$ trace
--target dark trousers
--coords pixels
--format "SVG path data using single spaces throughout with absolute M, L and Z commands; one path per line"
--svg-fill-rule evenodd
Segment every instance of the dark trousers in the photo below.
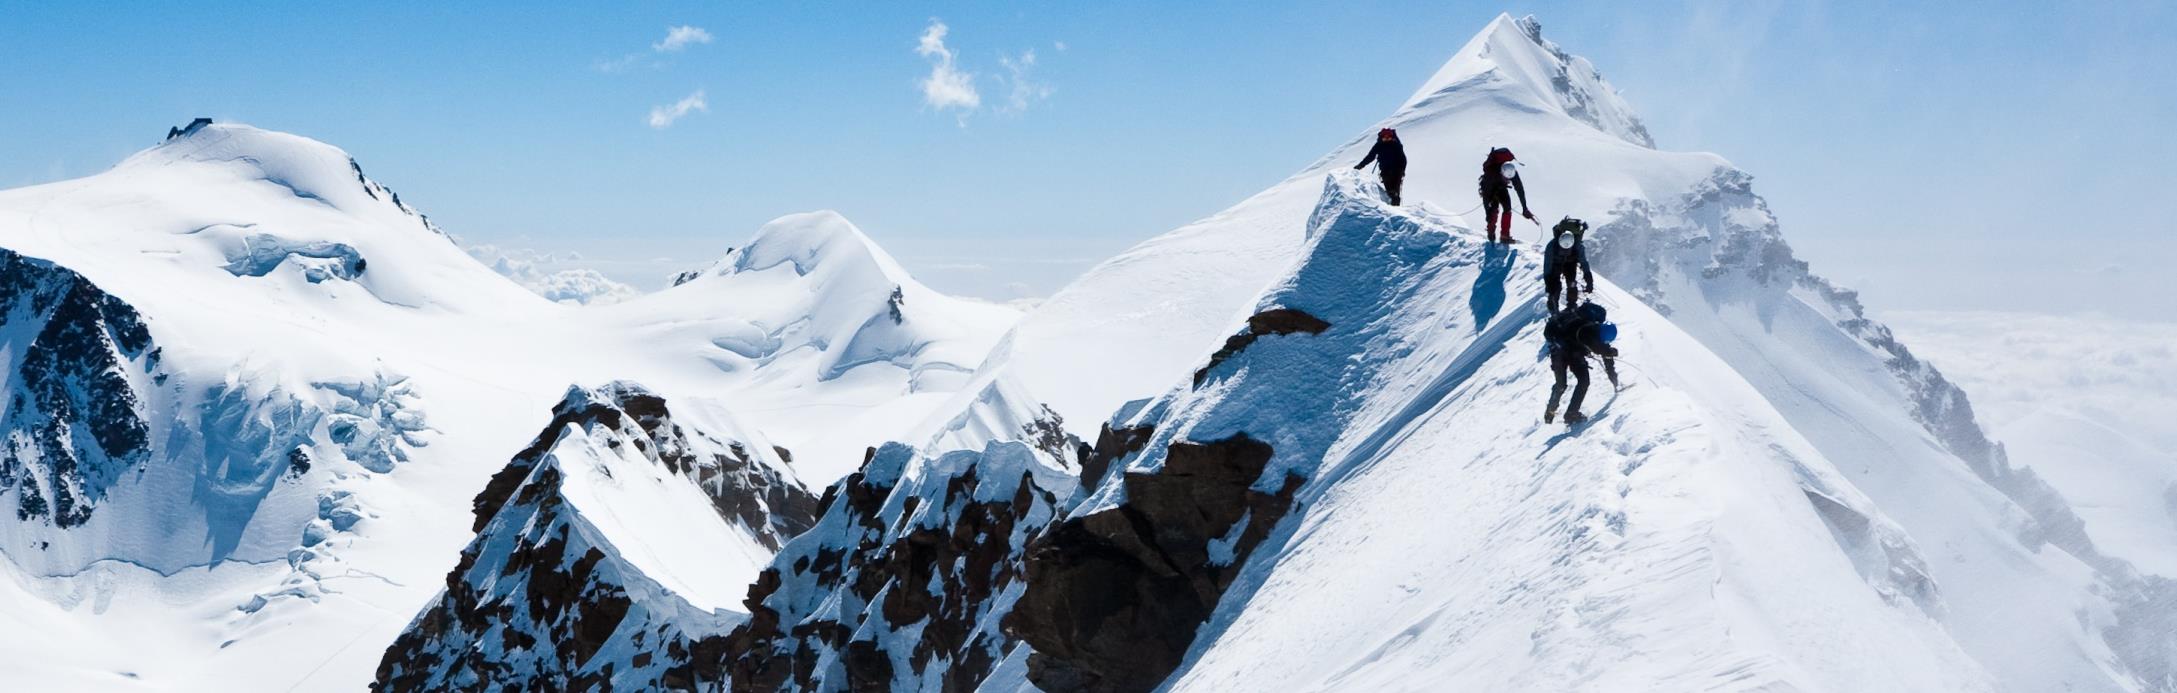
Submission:
M 1559 400 L 1566 388 L 1566 378 L 1568 369 L 1575 377 L 1576 383 L 1569 403 L 1564 411 L 1569 414 L 1579 413 L 1590 383 L 1590 372 L 1585 355 L 1572 355 L 1569 349 L 1558 348 L 1550 351 L 1551 367 L 1555 381 L 1551 392 L 1550 411 L 1556 411 Z
M 1553 315 L 1558 311 L 1558 299 L 1561 289 L 1565 295 L 1565 307 L 1578 306 L 1580 299 L 1580 292 L 1576 265 L 1572 263 L 1565 263 L 1544 275 L 1549 309 Z
M 1401 205 L 1401 191 L 1403 179 L 1403 171 L 1394 172 L 1390 171 L 1382 171 L 1381 176 L 1382 183 L 1389 203 L 1394 206 Z

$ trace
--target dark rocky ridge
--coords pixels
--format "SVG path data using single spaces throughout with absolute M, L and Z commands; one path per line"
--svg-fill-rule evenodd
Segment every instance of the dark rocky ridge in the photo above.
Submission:
M 1028 660 L 1030 680 L 1045 691 L 1152 691 L 1178 666 L 1195 635 L 1252 552 L 1288 512 L 1303 478 L 1288 474 L 1271 493 L 1254 489 L 1274 451 L 1268 444 L 1243 435 L 1206 443 L 1180 441 L 1167 447 L 1164 467 L 1152 473 L 1127 473 L 1121 478 L 1126 500 L 1114 507 L 1067 519 L 1036 539 L 1027 550 L 1027 587 L 1006 623 L 1008 632 L 1036 649 Z M 1228 540 L 1231 545 L 1221 550 L 1213 544 Z
M 733 690 L 891 690 L 896 680 L 932 681 L 943 690 L 972 690 L 1016 642 L 991 625 L 1023 583 L 1021 560 L 1023 544 L 1056 516 L 1071 493 L 1071 481 L 1035 471 L 1037 450 L 1018 442 L 924 459 L 897 443 L 875 452 L 861 470 L 826 490 L 817 528 L 788 545 L 752 589 L 745 603 L 753 617 L 731 636 Z M 919 475 L 907 476 L 908 464 L 922 465 Z
M 631 383 L 615 383 L 593 391 L 575 390 L 556 408 L 548 428 L 493 478 L 475 500 L 477 537 L 465 548 L 438 601 L 426 608 L 383 656 L 373 688 L 381 691 L 504 688 L 530 690 L 720 690 L 726 638 L 737 617 L 696 609 L 624 562 L 562 495 L 563 463 L 549 452 L 573 429 L 613 441 L 624 440 L 652 462 L 702 487 L 722 517 L 771 547 L 812 524 L 815 500 L 793 480 L 749 457 L 747 446 L 675 423 L 664 399 Z
M 142 464 L 151 451 L 145 389 L 165 380 L 158 372 L 159 353 L 141 316 L 134 308 L 97 287 L 81 275 L 54 264 L 0 248 L 0 338 L 9 339 L 8 350 L 19 355 L 2 381 L 11 383 L 0 424 L 0 496 L 12 494 L 12 507 L 20 521 L 46 521 L 64 529 L 86 523 L 108 490 L 123 473 Z

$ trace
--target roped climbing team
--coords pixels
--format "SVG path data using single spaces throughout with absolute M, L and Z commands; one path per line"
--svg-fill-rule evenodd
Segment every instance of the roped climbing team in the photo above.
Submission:
M 1567 425 L 1576 425 L 1589 419 L 1581 410 L 1590 382 L 1588 358 L 1599 357 L 1613 387 L 1619 383 L 1615 367 L 1617 326 L 1607 321 L 1607 308 L 1581 299 L 1594 293 L 1593 272 L 1585 252 L 1584 237 L 1589 227 L 1585 222 L 1568 216 L 1552 227 L 1552 238 L 1544 242 L 1542 262 L 1549 314 L 1543 330 L 1554 382 L 1543 420 L 1554 423 L 1570 374 L 1576 382 L 1562 417 Z M 1521 216 L 1540 225 L 1527 202 L 1525 186 L 1512 150 L 1493 146 L 1484 159 L 1477 187 L 1489 243 L 1513 244 L 1511 201 L 1516 193 Z M 1365 157 L 1353 168 L 1358 171 L 1375 162 L 1388 203 L 1395 206 L 1402 204 L 1402 190 L 1408 158 L 1394 128 L 1382 128 Z M 1560 310 L 1559 294 L 1565 296 Z

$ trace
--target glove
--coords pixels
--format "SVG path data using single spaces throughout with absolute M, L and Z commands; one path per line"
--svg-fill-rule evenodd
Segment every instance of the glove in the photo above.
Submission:
M 1352 170 L 1360 170 L 1365 166 L 1362 164 L 1358 164 L 1352 168 L 1354 169 Z
M 1531 210 L 1523 210 L 1522 215 L 1527 219 L 1531 221 L 1537 221 L 1535 216 L 1532 214 Z

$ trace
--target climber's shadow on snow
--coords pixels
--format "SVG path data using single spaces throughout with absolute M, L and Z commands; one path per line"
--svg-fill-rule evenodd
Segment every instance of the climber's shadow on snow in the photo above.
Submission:
M 1505 282 L 1509 275 L 1513 251 L 1506 245 L 1491 243 L 1485 245 L 1483 263 L 1470 293 L 1469 306 L 1474 318 L 1473 322 L 1475 333 L 1484 331 L 1501 310 L 1506 300 Z

